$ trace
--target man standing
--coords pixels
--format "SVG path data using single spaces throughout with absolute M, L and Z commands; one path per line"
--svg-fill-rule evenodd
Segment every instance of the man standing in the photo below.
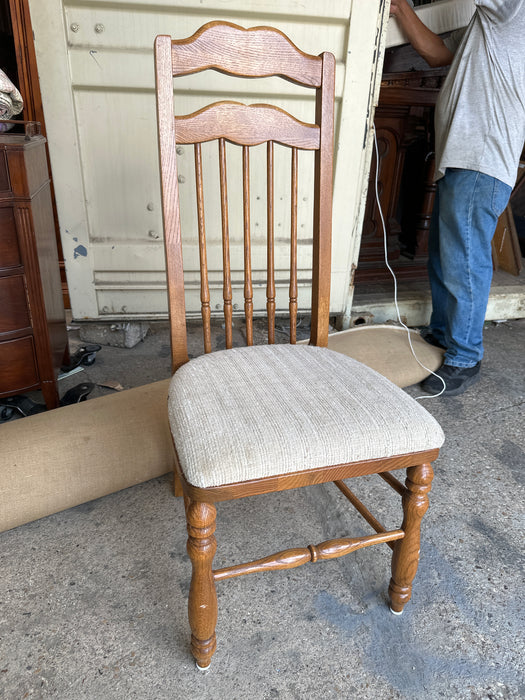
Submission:
M 491 243 L 498 219 L 506 207 L 517 176 L 519 160 L 525 140 L 525 0 L 474 0 L 475 12 L 467 28 L 453 33 L 445 42 L 425 26 L 406 0 L 391 0 L 391 14 L 396 18 L 411 44 L 431 66 L 451 65 L 437 101 L 435 115 L 437 191 L 429 238 L 429 257 L 428 268 L 433 307 L 429 328 L 421 333 L 428 342 L 445 348 L 444 363 L 437 373 L 445 383 L 444 395 L 459 395 L 479 379 L 483 351 L 482 334 L 492 277 Z M 444 382 L 432 375 L 421 384 L 428 393 L 442 392 Z

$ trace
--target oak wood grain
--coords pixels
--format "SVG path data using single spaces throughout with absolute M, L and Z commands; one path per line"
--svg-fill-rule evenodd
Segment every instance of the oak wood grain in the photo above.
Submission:
M 435 461 L 439 453 L 438 449 L 402 455 L 393 457 L 324 467 L 317 469 L 310 469 L 253 480 L 206 488 L 199 488 L 187 482 L 179 465 L 179 474 L 184 490 L 193 500 L 214 503 L 298 488 L 330 482 L 334 482 L 370 474 L 378 474 L 393 470 L 403 469 L 427 462 Z M 175 454 L 177 452 L 176 445 L 174 445 Z
M 214 581 L 218 581 L 252 573 L 287 569 L 299 567 L 307 563 L 333 559 L 343 556 L 362 548 L 376 544 L 385 543 L 389 544 L 393 540 L 402 539 L 405 535 L 403 530 L 383 531 L 375 535 L 364 536 L 355 538 L 350 537 L 327 540 L 317 545 L 310 545 L 305 548 L 298 548 L 288 549 L 248 563 L 222 568 L 213 572 Z
M 433 477 L 433 468 L 428 462 L 407 469 L 406 488 L 402 500 L 404 516 L 401 528 L 405 532 L 405 536 L 401 542 L 396 543 L 392 559 L 392 576 L 389 587 L 389 592 L 392 611 L 401 612 L 406 604 L 410 599 L 412 592 L 412 583 L 415 577 L 419 563 L 420 543 L 420 524 L 429 504 L 428 495 Z
M 273 141 L 268 141 L 267 150 L 267 277 L 266 296 L 267 300 L 266 304 L 268 335 L 268 343 L 271 344 L 275 343 L 275 270 L 274 247 L 275 208 L 274 197 L 274 145 Z
M 232 23 L 224 22 L 210 22 L 202 27 L 190 38 L 173 41 L 173 75 L 185 75 L 208 69 L 212 69 L 238 76 L 259 77 L 280 76 L 297 84 L 312 87 L 319 87 L 322 79 L 320 61 L 318 57 L 305 54 L 296 47 L 285 34 L 273 28 L 267 27 L 258 27 L 246 29 Z
M 317 125 L 304 123 L 276 106 L 262 104 L 247 105 L 231 101 L 221 101 L 205 107 L 189 115 L 175 116 L 175 130 L 177 143 L 182 144 L 202 143 L 222 139 L 241 146 L 256 146 L 272 140 L 285 146 L 296 147 L 308 150 L 319 149 L 320 131 Z
M 233 301 L 230 250 L 242 238 L 244 270 L 243 287 L 247 345 L 253 344 L 254 293 L 250 191 L 250 148 L 266 142 L 266 312 L 268 319 L 268 343 L 275 343 L 276 301 L 275 250 L 275 185 L 279 160 L 274 157 L 275 143 L 291 150 L 291 166 L 286 176 L 290 183 L 290 268 L 289 293 L 290 343 L 296 343 L 298 303 L 298 214 L 299 150 L 314 151 L 312 239 L 312 304 L 310 344 L 327 346 L 329 329 L 334 116 L 335 59 L 331 53 L 309 56 L 297 49 L 283 33 L 268 27 L 246 30 L 229 23 L 211 22 L 186 39 L 156 38 L 157 107 L 169 302 L 172 334 L 172 363 L 175 370 L 187 361 L 182 246 L 177 179 L 176 144 L 194 144 L 197 222 L 201 284 L 201 304 L 206 353 L 211 351 L 210 310 L 201 143 L 218 141 L 219 201 L 217 221 L 221 228 L 223 275 L 223 306 L 226 348 L 232 348 Z M 193 653 L 200 667 L 208 667 L 216 646 L 217 600 L 215 582 L 251 573 L 292 568 L 308 563 L 340 557 L 366 546 L 385 543 L 393 549 L 391 592 L 392 609 L 400 611 L 410 596 L 412 581 L 417 567 L 421 519 L 427 507 L 431 476 L 430 462 L 438 456 L 438 449 L 284 473 L 262 478 L 200 489 L 186 480 L 175 446 L 176 489 L 183 492 L 188 530 L 188 551 L 192 565 L 189 610 Z M 334 538 L 309 547 L 287 549 L 253 561 L 213 570 L 211 565 L 217 545 L 215 538 L 215 503 L 333 481 L 373 529 L 375 534 Z M 311 88 L 315 93 L 315 120 L 311 125 L 300 121 L 274 105 L 245 105 L 231 101 L 216 102 L 190 115 L 176 115 L 173 94 L 173 77 L 208 69 L 249 77 L 276 75 Z M 378 473 L 401 497 L 404 521 L 399 529 L 387 530 L 342 480 Z M 239 147 L 242 151 L 242 236 L 230 235 L 228 184 L 235 180 L 228 169 L 227 155 Z M 389 473 L 399 469 L 408 469 L 406 487 Z
M 199 255 L 201 287 L 201 312 L 203 323 L 204 349 L 206 354 L 211 352 L 211 320 L 210 293 L 208 275 L 205 222 L 204 205 L 203 182 L 201 144 L 196 143 L 194 147 L 196 186 L 197 212 L 199 239 Z
M 233 332 L 232 317 L 233 310 L 232 303 L 232 294 L 230 252 L 229 215 L 228 204 L 227 181 L 226 147 L 224 138 L 219 138 L 220 189 L 222 232 L 223 268 L 223 302 L 225 326 L 226 348 L 231 350 L 233 342 L 232 337 Z
M 386 528 L 381 524 L 343 481 L 337 479 L 334 483 L 346 497 L 354 507 L 362 516 L 374 529 L 378 533 L 386 532 Z M 393 549 L 392 543 L 388 542 L 389 546 Z M 381 472 L 379 475 L 382 476 Z
M 295 345 L 297 338 L 298 287 L 297 266 L 297 199 L 298 195 L 297 191 L 298 185 L 298 152 L 297 148 L 293 148 L 291 162 L 291 225 L 290 248 L 290 275 L 289 298 L 290 334 L 290 343 Z
M 175 130 L 173 114 L 173 89 L 172 66 L 171 37 L 161 35 L 156 38 L 155 43 L 156 102 L 158 130 L 164 236 L 168 285 L 168 305 L 170 316 L 170 333 L 173 371 L 188 361 L 186 321 L 185 316 L 185 304 L 180 216 L 178 201 L 178 179 L 176 153 Z
M 253 345 L 253 291 L 252 274 L 251 251 L 251 230 L 250 207 L 250 168 L 249 149 L 245 145 L 243 148 L 243 219 L 244 241 L 244 303 L 247 345 Z
M 188 602 L 189 620 L 192 633 L 191 642 L 192 652 L 200 667 L 204 668 L 209 665 L 216 646 L 215 626 L 217 619 L 217 599 L 212 569 L 212 562 L 216 551 L 217 545 L 214 534 L 215 528 L 216 511 L 214 505 L 202 503 L 194 503 L 190 500 L 187 504 L 186 510 L 188 535 L 187 549 L 192 565 L 192 576 Z

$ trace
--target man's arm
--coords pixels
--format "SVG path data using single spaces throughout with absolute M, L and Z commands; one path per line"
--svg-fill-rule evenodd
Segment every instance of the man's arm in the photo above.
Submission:
M 450 64 L 453 58 L 453 54 L 446 46 L 441 38 L 433 32 L 420 20 L 418 16 L 406 0 L 391 0 L 390 14 L 395 17 L 414 49 L 424 58 L 431 67 L 445 66 Z

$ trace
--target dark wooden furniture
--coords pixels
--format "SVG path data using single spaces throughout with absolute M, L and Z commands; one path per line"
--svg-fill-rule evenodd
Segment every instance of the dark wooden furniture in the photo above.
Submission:
M 0 37 L 0 51 L 3 61 L 0 65 L 12 81 L 19 89 L 24 101 L 24 109 L 19 119 L 40 122 L 42 135 L 46 136 L 46 129 L 39 78 L 29 4 L 29 0 L 4 0 L 0 5 L 0 15 L 3 26 L 7 28 L 8 32 Z M 53 182 L 51 177 L 51 193 L 55 225 L 55 233 L 59 258 L 64 306 L 69 310 L 70 302 L 58 218 L 56 207 Z M 50 166 L 49 153 L 47 153 L 49 170 Z
M 520 159 L 520 165 L 516 183 L 505 211 L 500 217 L 492 243 L 494 269 L 500 269 L 516 276 L 521 273 L 523 266 L 523 252 L 518 233 L 517 226 L 522 224 L 525 211 L 525 147 Z
M 48 409 L 60 405 L 56 380 L 59 369 L 67 353 L 68 343 L 57 250 L 44 136 L 38 134 L 30 136 L 32 127 L 28 123 L 25 134 L 8 132 L 0 135 L 0 397 L 6 397 L 37 389 L 41 390 Z
M 228 23 L 213 22 L 188 39 L 172 41 L 170 36 L 158 36 L 155 45 L 160 160 L 171 329 L 173 376 L 169 401 L 170 421 L 176 454 L 176 489 L 182 487 L 185 502 L 192 576 L 188 603 L 192 651 L 200 669 L 208 667 L 216 647 L 217 581 L 250 573 L 283 569 L 341 556 L 371 544 L 387 543 L 393 550 L 390 596 L 392 612 L 400 613 L 410 598 L 419 555 L 421 519 L 426 510 L 433 471 L 430 462 L 436 458 L 443 439 L 439 426 L 415 400 L 365 366 L 327 348 L 329 319 L 334 86 L 335 61 L 332 54 L 307 55 L 298 50 L 283 33 L 267 27 L 246 30 Z M 376 532 L 360 537 L 337 537 L 317 545 L 287 550 L 250 562 L 214 570 L 216 502 L 328 482 L 334 482 Z M 174 115 L 173 78 L 211 68 L 235 76 L 264 77 L 272 74 L 315 92 L 315 123 L 302 123 L 278 107 L 262 104 L 248 106 L 229 101 L 212 104 L 190 115 Z M 187 349 L 181 227 L 178 193 L 177 148 L 194 144 L 196 208 L 193 236 L 199 242 L 204 355 L 189 361 Z M 274 151 L 278 147 L 290 150 L 290 344 L 274 345 L 275 322 L 274 237 Z M 253 345 L 252 325 L 254 312 L 251 249 L 250 147 L 266 143 L 267 255 L 266 286 L 269 345 Z M 220 188 L 217 220 L 222 224 L 224 275 L 223 298 L 226 350 L 211 353 L 210 296 L 206 258 L 206 223 L 209 219 L 201 144 L 216 139 Z M 297 289 L 297 181 L 306 175 L 298 166 L 298 151 L 303 149 L 315 152 L 312 235 L 312 308 L 310 346 L 296 345 Z M 242 148 L 242 175 L 239 190 L 243 192 L 245 321 L 248 347 L 232 347 L 232 289 L 228 206 L 226 142 Z M 342 479 L 377 473 L 402 497 L 404 515 L 401 527 L 388 531 L 355 496 Z M 391 470 L 408 468 L 405 486 L 390 474 Z M 404 413 L 406 424 L 403 430 L 396 420 Z
M 428 234 L 435 193 L 433 129 L 434 107 L 439 90 L 446 73 L 446 69 L 384 73 L 375 118 L 379 157 L 378 186 L 379 198 L 387 230 L 387 247 L 389 261 L 399 279 L 412 280 L 427 278 L 426 266 Z M 358 266 L 355 275 L 356 284 L 390 280 L 390 274 L 384 262 L 384 240 L 382 224 L 376 199 L 375 182 L 377 162 L 375 152 L 372 160 Z

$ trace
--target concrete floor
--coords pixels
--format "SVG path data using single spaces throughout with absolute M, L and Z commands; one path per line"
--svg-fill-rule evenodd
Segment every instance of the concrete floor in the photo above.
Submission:
M 209 672 L 197 671 L 190 655 L 186 606 L 190 569 L 185 549 L 185 527 L 182 500 L 173 498 L 168 475 L 0 534 L 0 696 L 9 700 L 29 698 L 179 700 L 379 698 L 525 698 L 523 535 L 523 492 L 525 472 L 524 375 L 525 320 L 488 325 L 482 382 L 462 396 L 424 402 L 445 428 L 446 442 L 437 464 L 430 508 L 423 522 L 421 560 L 412 599 L 402 617 L 391 616 L 385 600 L 389 578 L 389 548 L 372 547 L 337 560 L 283 572 L 254 575 L 219 583 L 218 648 Z M 321 542 L 330 537 L 369 533 L 369 529 L 333 485 L 326 485 L 219 505 L 216 566 L 256 558 L 283 548 Z M 103 347 L 92 367 L 63 381 L 61 393 L 78 382 L 116 380 L 127 388 L 169 377 L 169 342 L 165 326 L 158 326 L 133 349 Z M 376 514 L 389 527 L 399 523 L 398 498 L 380 479 L 363 478 L 354 488 L 369 506 L 379 493 Z M 72 349 L 79 343 L 77 331 L 71 331 Z M 91 397 L 111 392 L 98 386 Z

